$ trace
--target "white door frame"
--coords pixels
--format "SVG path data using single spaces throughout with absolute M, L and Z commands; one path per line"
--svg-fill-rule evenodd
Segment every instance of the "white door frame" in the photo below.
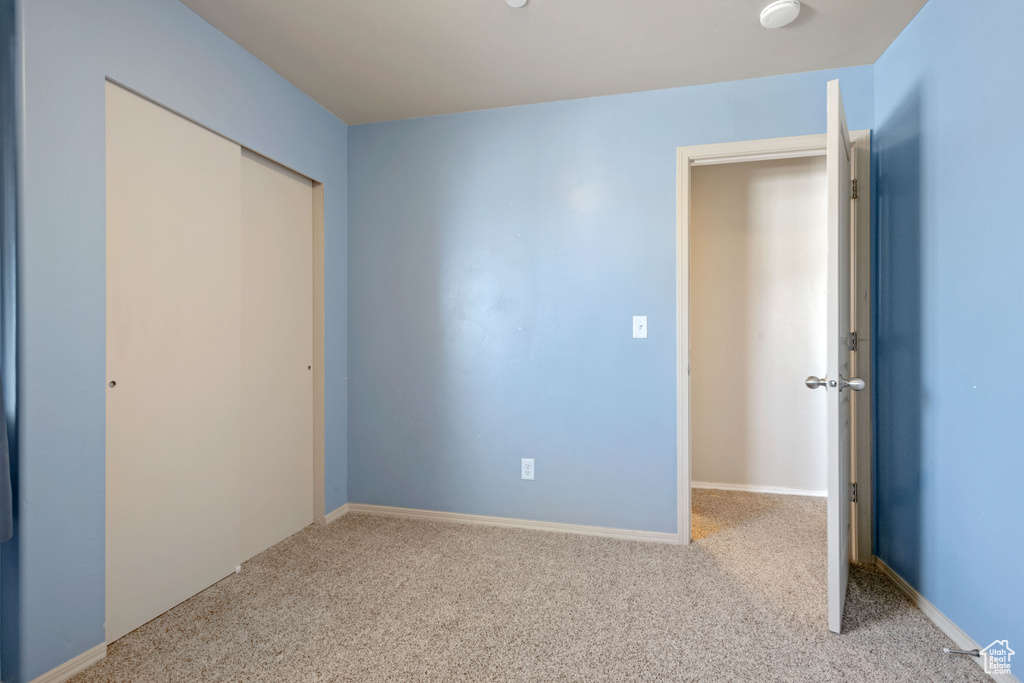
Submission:
M 690 544 L 692 536 L 691 504 L 690 395 L 689 278 L 691 170 L 694 166 L 794 158 L 825 155 L 826 135 L 813 135 L 680 147 L 677 151 L 677 434 L 677 534 L 679 544 Z M 854 203 L 853 217 L 855 266 L 851 271 L 853 282 L 854 329 L 858 332 L 858 349 L 855 355 L 856 375 L 867 382 L 869 390 L 855 393 L 852 481 L 858 484 L 858 502 L 853 509 L 852 558 L 858 562 L 869 562 L 872 557 L 872 477 L 870 278 L 870 131 L 862 130 L 850 133 L 855 157 L 853 175 L 858 181 L 858 201 Z

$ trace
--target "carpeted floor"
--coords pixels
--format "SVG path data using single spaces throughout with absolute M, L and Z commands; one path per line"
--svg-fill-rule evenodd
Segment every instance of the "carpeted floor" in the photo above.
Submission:
M 72 681 L 359 681 L 987 681 L 977 664 L 939 652 L 951 643 L 874 568 L 852 569 L 843 635 L 827 632 L 825 610 L 825 500 L 812 498 L 694 490 L 696 544 L 686 547 L 519 530 L 353 515 L 323 527 L 310 527 L 246 563 L 242 570 L 109 646 L 108 657 Z

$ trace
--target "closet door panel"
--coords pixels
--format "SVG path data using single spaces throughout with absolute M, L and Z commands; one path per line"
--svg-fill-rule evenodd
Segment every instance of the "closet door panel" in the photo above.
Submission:
M 313 201 L 311 181 L 247 150 L 243 150 L 242 168 L 242 556 L 246 560 L 313 522 L 312 313 L 312 263 Z
M 241 369 L 241 202 L 240 147 L 116 85 L 107 84 L 107 378 L 107 402 L 106 575 L 107 639 L 109 643 L 231 573 L 239 560 L 240 517 Z

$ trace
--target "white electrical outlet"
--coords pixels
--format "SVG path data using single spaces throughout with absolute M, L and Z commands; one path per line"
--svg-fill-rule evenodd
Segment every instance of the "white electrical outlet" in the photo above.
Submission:
M 534 480 L 534 459 L 530 458 L 522 458 L 521 465 L 522 479 L 527 480 Z

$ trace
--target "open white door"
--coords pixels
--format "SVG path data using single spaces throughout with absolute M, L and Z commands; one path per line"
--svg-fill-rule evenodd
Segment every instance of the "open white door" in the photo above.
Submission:
M 851 393 L 864 387 L 863 381 L 851 377 L 851 254 L 852 150 L 838 80 L 828 82 L 827 107 L 828 281 L 828 329 L 827 374 L 825 378 L 808 377 L 807 383 L 810 388 L 824 388 L 828 403 L 828 500 L 827 504 L 828 560 L 828 624 L 831 631 L 840 633 L 847 588 L 850 558 L 851 442 Z

